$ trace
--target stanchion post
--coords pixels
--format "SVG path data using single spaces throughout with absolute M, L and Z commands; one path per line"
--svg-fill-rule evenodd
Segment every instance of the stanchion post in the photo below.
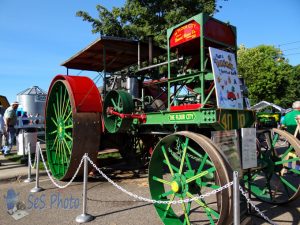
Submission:
M 233 225 L 240 225 L 240 199 L 239 182 L 239 176 L 237 171 L 234 171 L 233 174 L 233 221 L 234 221 Z
M 31 157 L 31 152 L 30 143 L 28 143 L 27 151 L 28 165 L 28 178 L 24 180 L 25 183 L 29 183 L 35 180 L 32 178 L 31 177 L 31 159 L 30 155 Z
M 32 188 L 30 192 L 34 193 L 43 191 L 44 189 L 40 187 L 39 186 L 39 169 L 40 153 L 40 144 L 41 143 L 37 142 L 36 149 L 36 161 L 37 159 L 36 164 L 36 184 L 34 188 Z
M 81 223 L 85 223 L 93 220 L 94 218 L 93 216 L 87 213 L 86 214 L 87 208 L 87 203 L 86 205 L 87 197 L 87 191 L 88 173 L 88 160 L 87 158 L 88 154 L 85 154 L 84 159 L 84 171 L 83 188 L 83 213 L 80 215 L 76 217 L 76 222 Z

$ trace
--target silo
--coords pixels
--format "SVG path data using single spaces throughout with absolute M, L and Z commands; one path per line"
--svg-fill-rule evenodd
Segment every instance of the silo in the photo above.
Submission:
M 45 108 L 47 93 L 37 86 L 33 86 L 33 87 L 27 89 L 17 94 L 17 100 L 18 100 L 20 104 L 19 108 L 22 108 L 22 111 L 27 112 L 27 115 L 31 115 L 30 114 L 34 116 L 38 114 L 44 117 L 45 112 Z

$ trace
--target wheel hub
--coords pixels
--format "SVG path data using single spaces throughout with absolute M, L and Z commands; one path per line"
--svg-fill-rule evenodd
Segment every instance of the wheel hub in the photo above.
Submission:
M 186 194 L 189 190 L 189 183 L 188 183 L 185 181 L 189 178 L 185 175 L 187 174 L 182 174 L 176 173 L 176 175 L 175 173 L 171 182 L 171 190 L 176 194 L 182 196 L 186 196 Z
M 171 187 L 172 191 L 176 193 L 180 191 L 181 190 L 181 186 L 180 182 L 176 181 L 174 181 L 171 183 Z
M 64 139 L 65 133 L 65 125 L 63 120 L 59 119 L 58 124 L 57 130 L 59 139 L 61 140 Z

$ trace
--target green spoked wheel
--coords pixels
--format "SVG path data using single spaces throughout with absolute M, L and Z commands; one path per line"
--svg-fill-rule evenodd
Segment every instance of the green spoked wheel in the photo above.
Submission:
M 109 113 L 109 110 L 112 110 L 117 113 L 122 114 L 130 114 L 132 113 L 134 109 L 133 102 L 131 95 L 125 91 L 121 90 L 113 90 L 109 92 L 105 98 L 104 103 L 104 110 L 103 115 L 105 127 L 110 133 L 125 132 L 129 130 L 132 123 L 132 118 L 121 118 L 120 116 Z
M 271 132 L 261 133 L 258 137 L 260 143 L 258 151 L 258 167 L 251 170 L 250 175 L 245 173 L 244 178 L 248 187 L 250 186 L 252 194 L 263 201 L 275 204 L 282 204 L 290 202 L 296 199 L 300 196 L 300 142 L 292 135 L 285 131 L 273 128 Z
M 100 112 L 86 112 L 85 106 L 89 102 L 84 102 L 84 97 L 79 87 L 77 89 L 75 84 L 83 81 L 90 82 L 89 78 L 79 77 L 70 77 L 60 76 L 55 78 L 50 87 L 48 94 L 46 108 L 46 145 L 47 157 L 51 172 L 54 177 L 60 180 L 65 180 L 71 178 L 74 174 L 79 164 L 82 157 L 86 152 L 93 161 L 96 161 L 97 152 L 100 143 L 101 127 Z M 94 98 L 94 100 L 100 101 L 99 98 Z M 81 93 L 79 97 L 78 93 Z M 82 106 L 81 110 L 79 106 Z
M 225 161 L 210 140 L 201 135 L 185 131 L 172 134 L 161 139 L 155 148 L 150 161 L 149 170 L 149 184 L 151 195 L 153 200 L 172 201 L 189 199 L 203 195 L 219 188 L 230 182 Z M 157 212 L 164 224 L 180 225 L 185 224 L 224 224 L 229 213 L 230 209 L 228 198 L 229 198 L 231 189 L 227 188 L 216 194 L 211 195 L 202 199 L 198 199 L 188 203 L 183 202 L 178 204 L 154 204 Z

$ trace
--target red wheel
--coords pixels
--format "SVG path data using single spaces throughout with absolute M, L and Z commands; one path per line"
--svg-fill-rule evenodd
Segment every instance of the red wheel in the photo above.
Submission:
M 71 178 L 78 166 L 83 155 L 87 153 L 92 160 L 96 161 L 97 154 L 100 144 L 102 103 L 99 91 L 92 80 L 87 77 L 75 76 L 68 76 L 58 75 L 53 80 L 50 86 L 47 98 L 46 107 L 46 149 L 48 162 L 53 176 L 58 179 L 63 180 Z

